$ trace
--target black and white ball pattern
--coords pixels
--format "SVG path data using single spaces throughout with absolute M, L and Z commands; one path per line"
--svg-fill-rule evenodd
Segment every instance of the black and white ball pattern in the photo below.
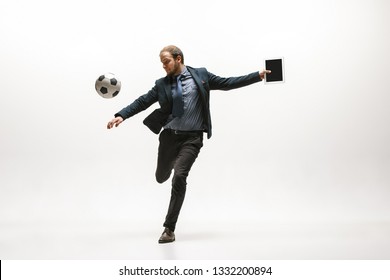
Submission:
M 99 76 L 95 83 L 95 88 L 98 94 L 104 98 L 112 98 L 118 95 L 120 91 L 121 87 L 121 83 L 119 79 L 112 73 L 106 73 L 106 74 Z

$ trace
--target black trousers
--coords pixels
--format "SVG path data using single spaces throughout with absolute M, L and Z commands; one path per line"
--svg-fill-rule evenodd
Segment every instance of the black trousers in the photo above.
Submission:
M 179 132 L 167 129 L 161 132 L 159 138 L 158 156 L 156 174 L 156 179 L 158 183 L 162 183 L 168 180 L 173 170 L 174 172 L 172 182 L 171 196 L 167 214 L 163 226 L 168 228 L 174 231 L 185 196 L 187 183 L 187 179 L 189 172 L 199 153 L 203 145 L 203 132 Z

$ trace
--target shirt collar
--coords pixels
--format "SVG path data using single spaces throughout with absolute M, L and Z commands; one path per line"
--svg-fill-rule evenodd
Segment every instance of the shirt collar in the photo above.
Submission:
M 180 76 L 185 77 L 189 75 L 190 75 L 190 74 L 186 66 L 185 65 L 182 71 L 179 75 L 173 76 L 172 75 L 170 79 L 171 81 L 172 82 L 176 82 L 177 77 Z
M 189 73 L 187 68 L 185 65 L 181 73 L 179 74 L 185 76 Z

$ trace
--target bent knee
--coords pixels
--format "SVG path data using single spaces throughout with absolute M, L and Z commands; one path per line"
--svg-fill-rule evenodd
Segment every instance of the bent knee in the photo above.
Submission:
M 167 180 L 161 179 L 163 178 L 156 177 L 156 179 L 157 183 L 161 184 L 165 182 Z
M 155 177 L 157 182 L 160 184 L 164 183 L 165 182 L 169 179 L 170 175 L 170 172 L 168 175 L 162 176 L 161 175 L 156 173 Z

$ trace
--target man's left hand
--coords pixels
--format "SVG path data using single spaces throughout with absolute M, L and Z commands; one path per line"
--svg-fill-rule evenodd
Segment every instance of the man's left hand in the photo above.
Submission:
M 260 72 L 259 73 L 261 80 L 263 80 L 266 74 L 270 74 L 271 72 L 271 70 L 263 70 Z

